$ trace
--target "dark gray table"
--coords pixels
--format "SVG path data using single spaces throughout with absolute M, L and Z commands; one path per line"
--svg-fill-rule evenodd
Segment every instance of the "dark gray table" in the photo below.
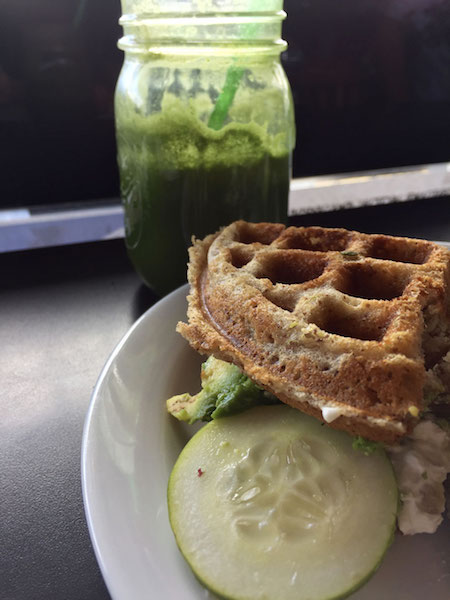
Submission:
M 80 449 L 83 424 L 92 390 L 102 367 L 113 348 L 130 326 L 157 298 L 141 284 L 129 265 L 121 240 L 0 255 L 0 409 L 1 419 L 0 454 L 2 458 L 0 504 L 0 599 L 5 600 L 105 600 L 109 597 L 95 560 L 85 523 L 80 484 Z M 450 241 L 450 200 L 443 198 L 300 217 L 291 220 L 294 224 L 340 226 L 368 232 L 381 232 Z

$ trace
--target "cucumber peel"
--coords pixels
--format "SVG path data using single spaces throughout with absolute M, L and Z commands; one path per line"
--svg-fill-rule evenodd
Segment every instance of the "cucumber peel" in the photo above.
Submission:
M 210 422 L 194 435 L 180 454 L 169 479 L 168 492 L 169 518 L 178 546 L 197 578 L 208 588 L 220 597 L 233 600 L 330 600 L 345 597 L 363 584 L 377 568 L 392 540 L 395 529 L 398 493 L 391 464 L 381 447 L 368 456 L 353 449 L 351 435 L 324 427 L 316 420 L 284 405 L 255 407 L 241 414 Z

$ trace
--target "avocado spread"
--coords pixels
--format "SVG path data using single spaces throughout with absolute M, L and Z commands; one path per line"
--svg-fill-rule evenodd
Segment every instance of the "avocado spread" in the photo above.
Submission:
M 201 371 L 201 382 L 202 388 L 200 392 L 193 396 L 187 393 L 174 396 L 167 401 L 167 411 L 179 420 L 187 422 L 191 424 L 197 421 L 208 421 L 238 413 L 256 405 L 280 403 L 275 396 L 259 387 L 253 382 L 236 366 L 217 359 L 211 356 L 203 363 Z

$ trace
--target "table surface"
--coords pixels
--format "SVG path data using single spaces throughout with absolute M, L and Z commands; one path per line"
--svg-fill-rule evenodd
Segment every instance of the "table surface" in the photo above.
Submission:
M 116 344 L 137 318 L 157 300 L 156 296 L 141 284 L 128 261 L 122 240 L 103 242 L 0 255 L 0 270 L 2 277 L 0 288 L 0 367 L 1 389 L 0 397 L 1 425 L 0 447 L 2 459 L 1 482 L 0 556 L 1 598 L 5 600 L 106 600 L 109 596 L 96 562 L 85 522 L 80 479 L 80 451 L 83 426 L 92 391 L 102 367 Z M 446 197 L 297 217 L 291 221 L 295 224 L 330 226 L 439 240 L 450 241 L 450 199 Z

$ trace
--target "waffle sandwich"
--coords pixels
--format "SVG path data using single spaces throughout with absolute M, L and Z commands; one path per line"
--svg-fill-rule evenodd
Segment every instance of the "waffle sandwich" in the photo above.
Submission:
M 342 229 L 284 227 L 278 224 L 237 221 L 215 234 L 194 242 L 190 250 L 188 323 L 179 323 L 177 329 L 197 351 L 235 364 L 256 383 L 284 402 L 335 427 L 372 440 L 392 444 L 409 433 L 418 421 L 432 394 L 435 398 L 447 390 L 450 377 L 443 364 L 450 347 L 450 252 L 437 244 L 420 240 L 359 233 Z

